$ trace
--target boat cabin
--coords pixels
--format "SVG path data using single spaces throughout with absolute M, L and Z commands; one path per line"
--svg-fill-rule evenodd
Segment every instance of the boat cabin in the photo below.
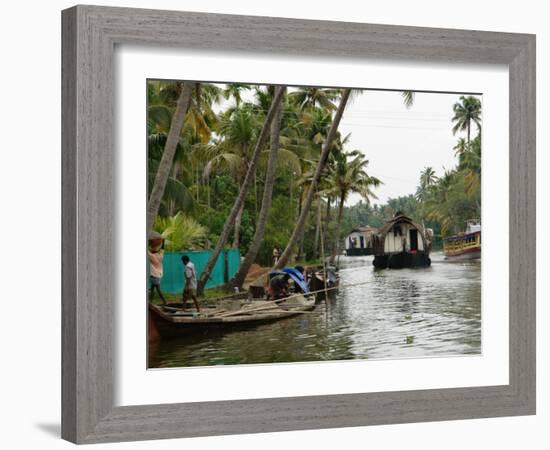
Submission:
M 462 260 L 481 259 L 481 223 L 479 219 L 471 219 L 466 222 L 466 227 L 465 232 L 452 236 L 443 239 L 443 251 L 446 259 L 451 260 Z
M 431 263 L 429 256 L 431 249 L 431 233 L 414 222 L 410 217 L 398 212 L 393 219 L 387 222 L 378 232 L 374 237 L 374 252 L 375 258 L 372 264 L 377 268 L 397 268 L 429 266 Z
M 376 228 L 365 226 L 363 227 L 359 227 L 353 230 L 345 239 L 345 254 L 348 256 L 373 255 L 373 237 L 377 230 Z

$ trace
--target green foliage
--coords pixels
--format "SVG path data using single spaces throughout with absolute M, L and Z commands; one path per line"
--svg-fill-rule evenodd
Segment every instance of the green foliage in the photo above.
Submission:
M 157 217 L 154 224 L 153 229 L 161 234 L 165 240 L 165 249 L 169 251 L 174 251 L 189 250 L 204 246 L 207 233 L 207 229 L 191 217 L 186 216 L 179 211 L 175 216 L 169 217 Z
M 293 209 L 289 207 L 287 198 L 280 196 L 273 199 L 267 222 L 265 235 L 257 257 L 257 262 L 262 265 L 269 266 L 273 263 L 272 254 L 273 248 L 277 246 L 283 249 L 289 239 L 292 232 L 296 217 Z
M 179 140 L 173 165 L 154 229 L 167 237 L 167 249 L 178 250 L 213 245 L 217 242 L 237 196 L 261 128 L 274 94 L 274 87 L 228 84 L 223 86 L 199 83 L 193 93 L 192 100 Z M 376 174 L 376 167 L 370 167 L 363 151 L 347 149 L 349 136 L 336 135 L 315 199 L 304 228 L 303 248 L 305 256 L 310 259 L 320 257 L 320 243 L 317 217 L 321 209 L 325 256 L 329 256 L 338 236 L 343 236 L 359 225 L 381 226 L 399 210 L 433 230 L 436 237 L 461 231 L 465 220 L 480 217 L 481 199 L 481 104 L 475 96 L 462 96 L 453 108 L 452 131 L 461 135 L 454 149 L 457 159 L 457 166 L 444 173 L 436 173 L 432 167 L 426 167 L 419 175 L 418 187 L 414 193 L 390 199 L 381 205 L 370 203 L 382 181 L 370 174 Z M 304 87 L 290 89 L 283 101 L 280 139 L 276 177 L 266 229 L 256 262 L 268 266 L 272 263 L 273 246 L 285 247 L 291 235 L 329 131 L 341 90 Z M 148 187 L 152 186 L 164 148 L 171 121 L 183 82 L 152 80 L 147 85 Z M 247 192 L 239 233 L 240 254 L 245 254 L 253 238 L 264 185 L 268 145 L 266 145 L 258 163 L 253 187 Z M 344 207 L 342 219 L 338 225 L 339 205 L 344 204 L 350 193 L 359 193 L 363 199 L 355 205 Z M 401 94 L 406 107 L 412 107 L 415 92 L 406 91 Z M 225 102 L 222 112 L 216 107 Z M 361 95 L 361 91 L 355 90 L 353 95 Z

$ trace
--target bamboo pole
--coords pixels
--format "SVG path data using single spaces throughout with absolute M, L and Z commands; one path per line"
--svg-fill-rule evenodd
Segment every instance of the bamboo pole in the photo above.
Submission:
M 320 227 L 320 234 L 321 252 L 321 256 L 323 264 L 323 273 L 324 273 L 323 277 L 325 297 L 325 307 L 327 319 L 328 319 L 329 313 L 328 307 L 327 280 L 326 262 L 325 258 L 324 247 L 324 235 L 323 231 L 322 222 L 319 223 Z

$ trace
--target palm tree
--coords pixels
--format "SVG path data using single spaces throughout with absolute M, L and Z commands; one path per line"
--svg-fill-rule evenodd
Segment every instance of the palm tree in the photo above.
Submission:
M 153 228 L 157 232 L 165 239 L 165 249 L 168 251 L 180 251 L 203 246 L 206 240 L 207 234 L 207 229 L 193 218 L 183 215 L 181 211 L 175 215 L 170 217 L 163 217 L 157 216 Z
M 285 89 L 277 86 L 273 100 L 256 143 L 255 148 L 246 173 L 237 197 L 229 215 L 224 225 L 222 232 L 214 249 L 198 282 L 197 291 L 198 295 L 202 295 L 206 283 L 222 249 L 226 242 L 231 230 L 235 225 L 235 221 L 238 213 L 241 209 L 255 173 L 257 163 L 268 136 L 271 125 L 278 107 L 284 95 Z
M 427 188 L 432 185 L 437 181 L 437 177 L 435 174 L 435 172 L 432 167 L 425 167 L 424 171 L 421 172 L 420 181 L 421 185 L 423 188 Z
M 298 199 L 298 217 L 301 213 L 308 187 L 313 176 L 322 151 L 323 145 L 327 138 L 332 122 L 332 111 L 337 107 L 331 102 L 339 97 L 340 91 L 335 89 L 315 88 L 303 88 L 290 94 L 291 102 L 299 109 L 298 120 L 296 124 L 299 130 L 297 141 L 296 150 L 301 157 L 302 164 L 301 169 L 302 177 L 298 179 L 296 184 L 299 188 Z M 304 249 L 304 241 L 306 226 L 304 225 L 297 240 L 298 251 L 295 260 L 299 260 L 303 257 Z M 342 148 L 339 133 L 336 133 L 329 155 L 333 152 Z M 331 212 L 329 207 L 327 213 Z
M 199 154 L 193 150 L 198 144 L 207 142 L 211 139 L 212 129 L 216 127 L 218 119 L 212 108 L 212 104 L 218 102 L 220 98 L 220 88 L 212 84 L 196 84 L 180 135 L 174 156 L 170 173 L 158 213 L 163 216 L 173 216 L 177 210 L 190 211 L 195 208 L 199 200 L 200 175 L 199 166 L 200 161 Z M 160 163 L 173 116 L 177 105 L 177 101 L 182 92 L 183 82 L 152 80 L 147 83 L 147 96 L 148 108 L 147 121 L 148 143 L 148 166 L 149 188 L 153 186 L 156 173 Z M 195 192 L 197 198 L 193 197 L 191 185 Z
M 314 198 L 321 175 L 324 169 L 343 114 L 345 108 L 350 95 L 351 89 L 343 89 L 341 99 L 333 120 L 326 140 L 323 145 L 322 151 L 318 162 L 314 176 L 309 186 L 302 210 L 290 239 L 285 249 L 279 259 L 275 267 L 277 269 L 282 268 L 288 261 L 300 235 L 303 234 L 306 220 Z
M 257 138 L 258 130 L 260 124 L 258 115 L 253 111 L 249 105 L 244 105 L 235 109 L 231 115 L 225 115 L 221 119 L 218 132 L 222 138 L 221 142 L 215 146 L 217 153 L 207 164 L 204 171 L 204 175 L 208 177 L 213 172 L 227 171 L 232 175 L 237 187 L 243 179 L 249 167 L 252 156 L 253 145 Z M 234 235 L 232 247 L 238 249 L 240 241 L 240 227 L 245 204 L 243 202 L 237 214 L 235 222 Z
M 252 89 L 249 85 L 234 83 L 230 83 L 232 84 L 227 84 L 223 92 L 223 96 L 226 100 L 232 97 L 235 101 L 235 105 L 237 109 L 238 109 L 242 101 L 242 92 L 247 91 Z
M 376 198 L 371 188 L 379 186 L 381 182 L 378 178 L 368 175 L 366 171 L 369 162 L 362 153 L 356 150 L 348 153 L 341 153 L 335 157 L 335 161 L 328 175 L 327 180 L 329 187 L 328 191 L 338 200 L 338 211 L 334 245 L 330 263 L 334 263 L 337 254 L 338 256 L 341 237 L 341 226 L 343 215 L 344 205 L 350 194 L 355 193 L 360 194 L 367 203 L 370 204 L 370 198 Z
M 263 240 L 265 229 L 267 223 L 269 210 L 272 202 L 272 195 L 275 178 L 280 140 L 281 118 L 282 107 L 279 105 L 276 110 L 276 114 L 271 124 L 270 136 L 271 142 L 268 161 L 261 209 L 259 213 L 254 236 L 252 242 L 238 271 L 231 281 L 231 286 L 241 288 L 248 272 L 257 255 Z
M 334 102 L 340 95 L 340 89 L 332 89 L 312 87 L 302 87 L 297 90 L 289 94 L 290 99 L 298 105 L 303 111 L 317 107 L 327 110 L 332 111 L 336 109 Z
M 186 114 L 189 108 L 193 91 L 196 85 L 194 82 L 186 82 L 181 91 L 171 123 L 165 146 L 149 199 L 147 209 L 147 231 L 150 232 L 156 216 L 157 216 L 165 189 L 169 178 L 175 153 L 183 126 Z
M 456 122 L 452 130 L 454 135 L 459 131 L 466 131 L 467 135 L 467 143 L 470 143 L 471 127 L 473 121 L 480 131 L 481 127 L 481 103 L 478 98 L 471 96 L 461 96 L 458 102 L 453 105 L 454 117 L 452 118 L 452 122 Z
M 404 91 L 401 93 L 403 100 L 403 101 L 406 107 L 409 108 L 414 104 L 414 100 L 415 92 L 413 91 Z

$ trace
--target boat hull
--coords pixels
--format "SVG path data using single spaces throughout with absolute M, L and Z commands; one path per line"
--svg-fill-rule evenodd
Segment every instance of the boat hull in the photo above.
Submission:
M 481 231 L 476 231 L 446 238 L 443 242 L 443 250 L 446 260 L 457 260 L 455 261 L 478 259 L 481 257 Z
M 429 267 L 431 264 L 431 260 L 426 252 L 421 251 L 414 253 L 406 252 L 378 255 L 375 256 L 373 262 L 374 267 L 378 269 L 387 269 L 385 268 L 394 269 L 410 268 L 421 267 Z
M 372 255 L 373 253 L 373 249 L 369 247 L 370 248 L 349 248 L 345 250 L 346 257 L 347 256 L 365 256 Z
M 162 338 L 171 338 L 185 335 L 215 332 L 224 332 L 243 329 L 280 320 L 298 315 L 311 310 L 315 307 L 315 299 L 309 299 L 302 304 L 285 307 L 284 303 L 278 308 L 272 311 L 252 312 L 249 314 L 237 314 L 225 317 L 182 317 L 168 313 L 160 306 L 149 304 L 149 318 L 154 324 L 154 328 Z
M 481 247 L 477 248 L 465 250 L 461 252 L 451 253 L 444 253 L 446 260 L 453 261 L 459 261 L 479 259 L 481 258 Z

